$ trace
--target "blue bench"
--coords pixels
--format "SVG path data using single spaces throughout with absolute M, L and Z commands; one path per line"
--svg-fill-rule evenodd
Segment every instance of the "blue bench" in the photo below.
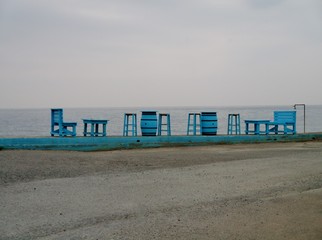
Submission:
M 277 134 L 281 133 L 284 134 L 296 134 L 296 111 L 275 111 L 274 114 L 274 121 L 266 123 L 266 134 L 268 134 L 272 133 Z
M 51 109 L 51 136 L 53 136 L 57 135 L 61 137 L 64 136 L 76 136 L 76 130 L 77 122 L 64 122 L 63 119 L 63 109 Z

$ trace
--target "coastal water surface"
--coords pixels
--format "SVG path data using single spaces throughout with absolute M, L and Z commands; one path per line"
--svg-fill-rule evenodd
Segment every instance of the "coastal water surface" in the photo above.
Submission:
M 64 108 L 64 121 L 68 121 L 77 122 L 77 135 L 82 137 L 83 127 L 83 123 L 82 119 L 108 119 L 107 135 L 112 136 L 118 136 L 122 135 L 123 127 L 123 121 L 124 113 L 129 112 L 137 113 L 138 117 L 138 127 L 140 124 L 141 111 L 148 110 L 154 110 L 160 113 L 170 113 L 171 119 L 171 130 L 173 135 L 185 135 L 187 131 L 188 113 L 193 112 L 201 112 L 208 111 L 217 112 L 218 120 L 218 134 L 227 134 L 227 119 L 229 113 L 239 113 L 241 117 L 241 129 L 243 133 L 245 128 L 244 119 L 262 119 L 273 120 L 273 112 L 279 110 L 294 110 L 292 105 L 289 106 L 253 106 L 249 107 L 245 106 L 227 107 L 153 107 L 127 108 Z M 0 137 L 22 137 L 45 136 L 50 136 L 50 108 L 46 109 L 0 109 Z M 306 105 L 306 132 L 322 132 L 322 105 Z M 299 106 L 297 109 L 297 132 L 304 132 L 304 114 L 303 107 Z M 142 134 L 139 127 L 138 128 L 138 134 Z

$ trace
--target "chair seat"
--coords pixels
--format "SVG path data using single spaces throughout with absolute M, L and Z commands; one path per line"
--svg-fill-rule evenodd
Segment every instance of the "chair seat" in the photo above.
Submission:
M 65 126 L 72 126 L 70 127 L 74 126 L 77 126 L 77 122 L 63 122 L 62 125 Z

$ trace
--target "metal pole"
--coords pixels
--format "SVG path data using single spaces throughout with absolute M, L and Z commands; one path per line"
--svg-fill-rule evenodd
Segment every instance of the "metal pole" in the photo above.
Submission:
M 305 129 L 306 123 L 305 124 L 306 119 L 306 108 L 305 104 L 294 104 L 293 108 L 296 109 L 297 106 L 303 106 L 304 114 L 304 134 L 306 131 Z

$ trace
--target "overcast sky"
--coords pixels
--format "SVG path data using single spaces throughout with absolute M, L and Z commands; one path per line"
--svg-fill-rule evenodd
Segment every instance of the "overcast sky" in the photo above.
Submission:
M 264 105 L 285 105 L 297 103 L 322 104 L 322 0 L 316 0 L 0 0 L 0 108 L 77 107 L 201 106 Z

